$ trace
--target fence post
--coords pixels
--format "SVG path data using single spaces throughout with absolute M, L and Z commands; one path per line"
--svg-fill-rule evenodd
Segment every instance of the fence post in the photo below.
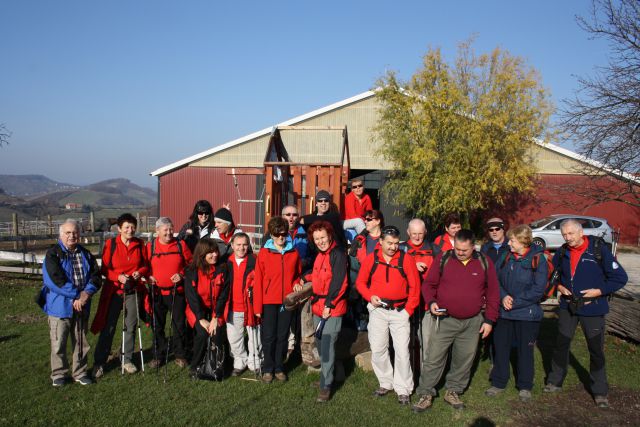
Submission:
M 47 217 L 47 233 L 45 234 L 52 235 L 53 235 L 53 230 L 52 219 L 50 214 L 48 214 Z
M 17 213 L 12 213 L 12 234 L 16 239 L 14 240 L 13 247 L 14 251 L 18 251 L 18 243 L 17 239 L 18 233 L 18 218 Z
M 90 228 L 92 233 L 96 232 L 95 231 L 95 219 L 94 212 L 92 211 L 90 211 L 89 216 L 89 228 Z

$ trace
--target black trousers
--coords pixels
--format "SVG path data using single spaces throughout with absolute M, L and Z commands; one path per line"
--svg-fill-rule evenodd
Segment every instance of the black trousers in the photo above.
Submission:
M 261 331 L 262 346 L 264 357 L 262 371 L 264 373 L 284 372 L 284 360 L 288 346 L 288 341 L 289 329 L 291 324 L 292 312 L 285 310 L 281 304 L 265 304 L 263 308 Z
M 193 329 L 194 330 L 193 343 L 193 351 L 190 366 L 190 370 L 195 370 L 201 362 L 207 350 L 207 343 L 209 335 L 206 331 L 197 320 Z M 222 348 L 225 340 L 225 325 L 218 327 L 214 339 L 215 344 L 218 348 Z
M 491 372 L 491 384 L 496 387 L 501 388 L 505 388 L 508 382 L 510 374 L 510 356 L 513 343 L 516 342 L 517 354 L 517 380 L 516 387 L 520 390 L 532 390 L 533 386 L 534 370 L 534 352 L 540 327 L 540 321 L 529 321 L 511 320 L 500 318 L 497 322 L 493 334 L 494 355 L 493 358 L 493 368 Z
M 566 309 L 560 309 L 558 313 L 559 317 L 556 347 L 552 358 L 551 371 L 548 377 L 547 382 L 557 386 L 561 386 L 566 376 L 570 353 L 570 347 L 578 322 L 583 330 L 590 356 L 590 375 L 591 381 L 590 390 L 593 395 L 601 395 L 606 396 L 608 392 L 608 385 L 606 373 L 604 349 L 605 327 L 604 315 L 600 316 L 585 316 L 573 315 Z
M 164 295 L 156 294 L 154 297 L 154 306 L 155 326 L 154 335 L 155 347 L 158 353 L 153 357 L 161 360 L 165 357 L 168 345 L 165 330 L 166 318 L 172 307 L 172 295 Z M 186 358 L 185 345 L 184 346 L 185 334 L 185 314 L 186 302 L 184 294 L 175 292 L 175 301 L 173 301 L 173 310 L 171 323 L 172 333 L 172 341 L 171 345 L 176 358 Z

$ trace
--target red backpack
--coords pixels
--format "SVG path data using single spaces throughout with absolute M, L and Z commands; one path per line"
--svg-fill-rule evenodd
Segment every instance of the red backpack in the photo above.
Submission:
M 538 253 L 534 255 L 531 259 L 531 267 L 535 273 L 543 257 L 545 263 L 546 261 L 548 268 L 547 281 L 544 293 L 541 299 L 542 302 L 550 298 L 555 298 L 557 291 L 557 281 L 552 281 L 551 278 L 553 274 L 554 270 L 554 266 L 552 260 L 553 256 L 551 254 L 548 250 L 544 250 L 542 253 Z M 512 254 L 509 251 L 504 258 L 501 264 L 501 268 L 504 268 Z

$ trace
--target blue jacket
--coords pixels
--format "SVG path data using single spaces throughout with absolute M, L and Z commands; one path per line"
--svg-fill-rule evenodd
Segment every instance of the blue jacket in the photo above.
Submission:
M 510 252 L 504 264 L 496 265 L 500 286 L 500 296 L 501 300 L 508 295 L 513 298 L 513 308 L 507 312 L 501 304 L 500 309 L 500 318 L 512 320 L 542 321 L 543 313 L 540 303 L 548 281 L 548 266 L 541 247 L 532 244 L 529 251 L 525 256 L 518 259 Z M 532 266 L 532 258 L 539 253 L 539 262 L 535 271 Z
M 82 255 L 82 261 L 85 283 L 78 287 L 73 284 L 72 278 L 73 272 L 72 259 L 66 247 L 60 241 L 49 249 L 46 254 L 42 269 L 43 279 L 43 286 L 41 291 L 45 297 L 45 304 L 42 310 L 48 315 L 60 318 L 70 318 L 73 314 L 73 301 L 79 298 L 82 290 L 93 296 L 101 287 L 101 279 L 97 262 L 91 253 L 80 245 L 76 246 Z M 90 301 L 84 307 L 85 311 L 90 311 Z
M 292 242 L 293 246 L 297 251 L 302 263 L 302 268 L 303 272 L 307 271 L 313 267 L 313 262 L 315 253 L 309 249 L 309 245 L 308 238 L 307 234 L 305 230 L 302 226 L 298 226 L 295 232 Z
M 481 252 L 488 256 L 493 262 L 497 269 L 497 263 L 499 259 L 501 259 L 502 255 L 510 252 L 510 248 L 508 244 L 508 239 L 505 239 L 499 248 L 496 250 L 491 240 L 487 242 L 481 246 Z
M 594 243 L 595 239 L 585 236 L 588 241 L 588 247 L 579 260 L 573 279 L 571 275 L 570 251 L 566 250 L 563 258 L 560 261 L 560 250 L 556 251 L 553 260 L 553 265 L 557 267 L 561 263 L 562 274 L 560 282 L 576 296 L 580 296 L 580 291 L 594 288 L 601 290 L 602 295 L 578 310 L 577 314 L 581 316 L 600 316 L 609 313 L 608 300 L 607 296 L 624 287 L 628 279 L 627 273 L 617 262 L 606 245 L 601 245 L 602 260 L 599 264 L 594 254 Z M 567 299 L 563 297 L 560 300 L 560 309 L 566 309 L 568 305 Z

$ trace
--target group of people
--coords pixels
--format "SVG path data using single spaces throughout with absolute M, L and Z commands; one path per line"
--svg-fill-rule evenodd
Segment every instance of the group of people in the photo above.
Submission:
M 198 201 L 190 219 L 175 239 L 171 219 L 162 216 L 156 223 L 156 237 L 146 244 L 135 236 L 136 218 L 127 213 L 118 217 L 118 236 L 106 242 L 100 269 L 91 253 L 78 244 L 79 225 L 70 219 L 60 226 L 60 242 L 47 252 L 43 268 L 43 297 L 51 331 L 51 376 L 54 386 L 64 385 L 67 374 L 66 339 L 70 335 L 74 349 L 72 377 L 82 385 L 93 382 L 87 367 L 89 302 L 102 285 L 99 307 L 90 330 L 100 334 L 94 356 L 93 378 L 103 377 L 119 315 L 123 318 L 121 372 L 134 373 L 138 370 L 132 360 L 141 311 L 149 311 L 154 338 L 152 368 L 168 363 L 170 346 L 177 365 L 186 367 L 190 358 L 190 373 L 194 378 L 211 340 L 219 347 L 228 344 L 233 361 L 232 377 L 241 375 L 248 369 L 258 374 L 263 382 L 287 381 L 286 360 L 297 339 L 296 312 L 285 305 L 288 294 L 309 294 L 320 367 L 317 402 L 327 402 L 335 389 L 336 342 L 345 322 L 352 322 L 359 331 L 367 330 L 373 369 L 380 385 L 373 394 L 380 398 L 394 390 L 400 404 L 409 405 L 414 391 L 417 400 L 411 408 L 418 413 L 430 408 L 448 361 L 443 400 L 458 409 L 464 406 L 460 397 L 469 384 L 479 340 L 491 340 L 491 385 L 484 393 L 491 398 L 504 391 L 509 380 L 511 351 L 517 349 L 516 383 L 521 401 L 531 400 L 534 375 L 534 351 L 543 313 L 540 304 L 554 270 L 560 303 L 558 338 L 544 392 L 559 392 L 567 372 L 570 345 L 578 322 L 583 328 L 590 354 L 591 391 L 598 407 L 608 407 L 604 349 L 604 317 L 608 310 L 608 296 L 624 286 L 628 277 L 605 244 L 593 237 L 585 235 L 579 222 L 567 219 L 560 227 L 566 243 L 552 258 L 532 241 L 532 230 L 524 224 L 507 230 L 502 218 L 491 218 L 485 223 L 488 240 L 477 252 L 473 233 L 463 227 L 459 214 L 446 215 L 443 234 L 429 243 L 424 220 L 410 220 L 405 243 L 396 226 L 385 226 L 383 213 L 373 208 L 360 180 L 353 180 L 343 215 L 332 208 L 331 194 L 324 190 L 317 191 L 314 214 L 300 216 L 296 206 L 284 206 L 282 216 L 272 217 L 267 224 L 268 237 L 257 254 L 252 254 L 250 237 L 236 227 L 228 206 L 214 212 L 208 201 Z M 420 363 L 411 363 L 416 335 L 420 345 Z M 171 318 L 172 340 L 169 344 L 164 332 L 167 315 Z

